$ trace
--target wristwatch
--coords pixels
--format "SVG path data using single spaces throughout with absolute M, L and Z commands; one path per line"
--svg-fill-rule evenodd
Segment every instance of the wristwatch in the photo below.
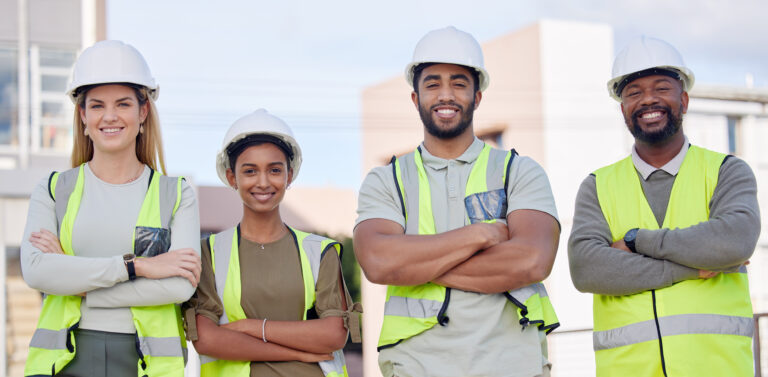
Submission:
M 136 277 L 134 261 L 136 257 L 134 253 L 130 253 L 123 255 L 123 259 L 126 269 L 128 273 L 129 280 L 132 281 L 136 279 Z
M 635 244 L 636 239 L 639 228 L 634 228 L 627 231 L 627 232 L 624 237 L 624 241 L 626 245 L 633 253 L 637 253 L 636 249 Z

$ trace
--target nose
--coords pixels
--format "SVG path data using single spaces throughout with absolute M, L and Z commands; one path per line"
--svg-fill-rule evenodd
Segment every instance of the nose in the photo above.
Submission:
M 104 121 L 109 122 L 113 122 L 117 120 L 118 118 L 117 114 L 117 110 L 115 107 L 111 106 L 107 106 L 105 109 L 103 119 L 104 117 Z
M 642 90 L 639 104 L 642 106 L 647 106 L 656 104 L 660 101 L 659 100 L 656 94 L 656 91 L 652 89 Z
M 257 187 L 261 189 L 269 187 L 269 182 L 268 178 L 267 173 L 263 172 L 257 175 L 256 182 Z
M 438 100 L 441 102 L 452 102 L 455 100 L 455 96 L 453 91 L 450 85 L 442 85 L 439 90 L 438 95 Z

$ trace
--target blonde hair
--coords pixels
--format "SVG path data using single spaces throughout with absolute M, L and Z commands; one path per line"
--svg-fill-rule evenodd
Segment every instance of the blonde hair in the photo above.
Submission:
M 146 118 L 143 124 L 144 132 L 138 134 L 136 142 L 136 156 L 140 162 L 147 165 L 154 170 L 159 170 L 162 174 L 166 173 L 159 118 L 154 101 L 149 95 L 146 87 L 129 84 L 121 84 L 133 88 L 140 105 L 148 104 L 148 110 Z M 84 87 L 78 90 L 77 99 L 77 104 L 74 111 L 73 128 L 73 148 L 71 156 L 72 167 L 76 167 L 92 159 L 94 152 L 93 144 L 90 138 L 84 134 L 85 126 L 80 115 L 80 109 L 85 109 L 85 100 L 87 92 L 99 84 Z

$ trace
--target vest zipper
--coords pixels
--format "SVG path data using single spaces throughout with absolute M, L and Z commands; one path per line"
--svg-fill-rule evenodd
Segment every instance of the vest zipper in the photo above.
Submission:
M 663 344 L 658 317 L 656 303 L 656 297 L 655 290 L 651 290 L 654 316 L 655 325 L 656 327 L 659 344 L 660 355 L 661 359 L 661 364 L 664 377 L 667 377 L 663 347 Z
M 442 326 L 446 326 L 447 325 L 449 321 L 449 316 L 448 318 L 445 314 L 445 310 L 446 311 L 450 300 L 450 296 L 451 288 L 446 288 L 445 299 L 437 315 L 437 319 L 438 323 Z

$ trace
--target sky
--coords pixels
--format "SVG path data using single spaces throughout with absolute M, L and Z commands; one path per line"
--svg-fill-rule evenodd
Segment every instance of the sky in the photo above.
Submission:
M 613 27 L 616 51 L 634 37 L 644 35 L 661 38 L 676 46 L 696 76 L 696 84 L 745 86 L 749 75 L 755 87 L 768 89 L 768 2 L 757 0 L 651 0 L 595 1 L 551 0 L 444 1 L 394 0 L 383 2 L 328 0 L 320 1 L 298 0 L 267 1 L 231 0 L 207 1 L 197 0 L 107 0 L 107 38 L 128 41 L 143 53 L 160 87 L 159 110 L 162 124 L 167 165 L 171 173 L 191 176 L 198 185 L 221 185 L 215 172 L 215 158 L 227 129 L 235 120 L 259 108 L 265 108 L 290 124 L 303 151 L 304 163 L 296 184 L 357 189 L 363 176 L 360 161 L 360 95 L 364 87 L 401 75 L 418 41 L 427 31 L 451 25 L 473 34 L 480 43 L 517 30 L 544 19 L 601 23 Z

